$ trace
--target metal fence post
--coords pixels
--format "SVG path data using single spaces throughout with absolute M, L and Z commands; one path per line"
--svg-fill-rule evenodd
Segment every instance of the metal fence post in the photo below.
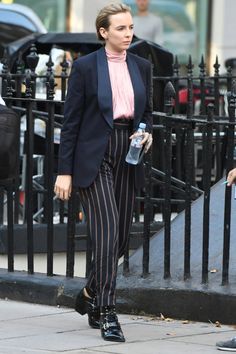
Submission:
M 215 116 L 219 116 L 220 112 L 219 102 L 220 98 L 219 74 L 219 71 L 220 65 L 218 61 L 218 57 L 217 55 L 216 60 L 216 61 L 214 65 L 215 72 L 214 73 L 214 98 Z M 216 126 L 215 130 L 216 138 L 215 149 L 216 147 L 216 181 L 219 180 L 222 173 L 222 158 L 221 153 L 220 130 L 220 126 Z
M 194 183 L 194 147 L 193 132 L 194 124 L 188 124 L 187 129 L 186 135 L 185 156 L 186 165 L 185 176 L 186 187 L 185 190 L 185 220 L 184 239 L 185 243 L 184 248 L 184 280 L 189 279 L 191 276 L 190 262 L 191 252 L 191 202 L 192 202 L 191 198 L 192 186 Z M 191 56 L 189 56 L 189 61 L 187 66 L 188 72 L 188 92 L 187 115 L 187 119 L 191 120 L 193 117 L 193 67 Z
M 202 261 L 202 283 L 208 283 L 208 273 L 209 251 L 209 225 L 210 203 L 210 197 L 211 179 L 212 157 L 212 135 L 213 129 L 212 125 L 214 110 L 214 105 L 209 103 L 208 108 L 208 116 L 206 130 L 204 137 L 205 140 L 203 152 L 203 175 L 204 195 L 203 218 L 203 238 Z
M 165 198 L 164 205 L 164 262 L 164 278 L 170 278 L 171 275 L 170 270 L 170 260 L 171 238 L 171 173 L 172 151 L 172 126 L 171 122 L 168 118 L 172 116 L 173 103 L 173 99 L 175 96 L 175 91 L 173 86 L 171 82 L 168 82 L 165 87 L 164 94 L 164 101 L 166 117 L 165 120 L 165 162 L 166 160 L 165 167 L 165 185 L 164 194 Z
M 32 112 L 33 108 L 32 91 L 32 78 L 31 73 L 29 70 L 26 75 L 25 82 L 26 90 L 25 95 L 27 99 L 26 104 L 26 122 L 27 126 L 26 135 L 26 196 L 25 200 L 26 206 L 26 211 L 27 233 L 27 246 L 28 268 L 28 272 L 33 275 L 34 271 L 34 240 L 33 217 L 33 163 L 34 141 L 34 120 Z
M 231 188 L 226 187 L 225 192 L 225 197 L 224 220 L 224 231 L 223 254 L 223 260 L 222 281 L 222 285 L 228 284 L 228 278 L 230 247 L 230 232 L 231 226 L 230 228 L 231 206 Z M 233 124 L 228 126 L 227 152 L 227 156 L 226 175 L 233 166 L 233 161 L 234 139 L 234 133 L 235 127 Z M 229 96 L 229 123 L 235 123 L 235 119 L 236 97 L 236 83 L 235 79 L 232 83 L 231 93 L 230 91 Z
M 55 111 L 54 92 L 55 82 L 53 72 L 51 74 L 48 81 L 48 100 L 47 104 L 48 110 L 48 119 L 46 127 L 46 154 L 45 158 L 46 166 L 46 174 L 45 172 L 47 190 L 46 199 L 46 208 L 47 230 L 47 275 L 53 275 L 53 254 L 54 236 L 53 219 L 54 197 L 53 185 L 54 177 L 54 117 Z

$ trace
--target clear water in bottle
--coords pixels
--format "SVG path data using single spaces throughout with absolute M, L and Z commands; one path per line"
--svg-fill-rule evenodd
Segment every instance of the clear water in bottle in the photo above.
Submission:
M 126 157 L 126 162 L 130 164 L 137 165 L 139 161 L 139 157 L 142 149 L 142 145 L 140 144 L 143 138 L 143 134 L 133 139 L 132 138 L 130 145 L 129 150 Z M 139 126 L 138 131 L 139 133 L 143 133 L 145 132 L 146 124 L 144 123 L 140 123 Z

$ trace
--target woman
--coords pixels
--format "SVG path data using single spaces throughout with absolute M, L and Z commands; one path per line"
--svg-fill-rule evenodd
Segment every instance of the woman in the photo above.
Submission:
M 68 86 L 68 90 L 65 106 L 65 119 L 61 134 L 58 174 L 55 185 L 55 193 L 61 200 L 66 200 L 70 197 L 72 188 L 78 188 L 79 196 L 85 212 L 92 241 L 93 258 L 92 267 L 86 286 L 79 294 L 76 301 L 76 310 L 82 314 L 88 313 L 89 323 L 92 328 L 101 328 L 101 335 L 106 340 L 121 342 L 125 341 L 115 310 L 116 299 L 115 294 L 118 259 L 123 255 L 128 239 L 132 218 L 135 190 L 143 185 L 143 168 L 142 164 L 135 167 L 126 163 L 125 158 L 129 147 L 130 139 L 135 136 L 140 122 L 145 122 L 147 127 L 142 141 L 147 152 L 152 143 L 151 66 L 147 60 L 126 52 L 132 40 L 133 34 L 133 24 L 130 8 L 122 4 L 112 4 L 103 8 L 99 13 L 96 20 L 96 27 L 98 38 L 104 41 L 105 46 L 97 51 L 80 58 L 74 62 Z
M 220 341 L 216 343 L 217 349 L 221 350 L 222 351 L 227 351 L 236 352 L 236 336 L 234 337 L 232 337 L 232 338 L 225 341 Z M 227 186 L 230 187 L 234 184 L 236 183 L 236 168 L 232 168 L 228 173 L 227 178 Z

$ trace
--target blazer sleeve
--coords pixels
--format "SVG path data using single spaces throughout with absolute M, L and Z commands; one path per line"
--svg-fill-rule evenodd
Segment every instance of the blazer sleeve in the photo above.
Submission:
M 83 115 L 84 107 L 84 77 L 82 73 L 81 68 L 78 61 L 75 61 L 73 64 L 70 76 L 68 82 L 68 89 L 66 98 L 65 102 L 64 113 L 64 120 L 61 132 L 60 145 L 59 149 L 58 164 L 58 175 L 71 175 L 73 172 L 73 162 L 74 152 L 78 136 L 79 129 Z
M 152 133 L 153 127 L 153 118 L 152 114 L 153 110 L 153 94 L 152 75 L 152 67 L 150 62 L 148 62 L 146 68 L 146 98 L 147 96 L 145 110 L 143 115 L 142 122 L 146 123 L 146 131 L 150 133 Z

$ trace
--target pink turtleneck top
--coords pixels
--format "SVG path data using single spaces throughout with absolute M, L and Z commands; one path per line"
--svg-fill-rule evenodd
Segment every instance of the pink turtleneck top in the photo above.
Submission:
M 132 84 L 126 61 L 126 50 L 122 53 L 111 53 L 106 48 L 106 53 L 108 61 L 109 74 L 111 83 L 113 104 L 113 119 L 122 118 L 133 118 L 134 114 L 134 93 Z

